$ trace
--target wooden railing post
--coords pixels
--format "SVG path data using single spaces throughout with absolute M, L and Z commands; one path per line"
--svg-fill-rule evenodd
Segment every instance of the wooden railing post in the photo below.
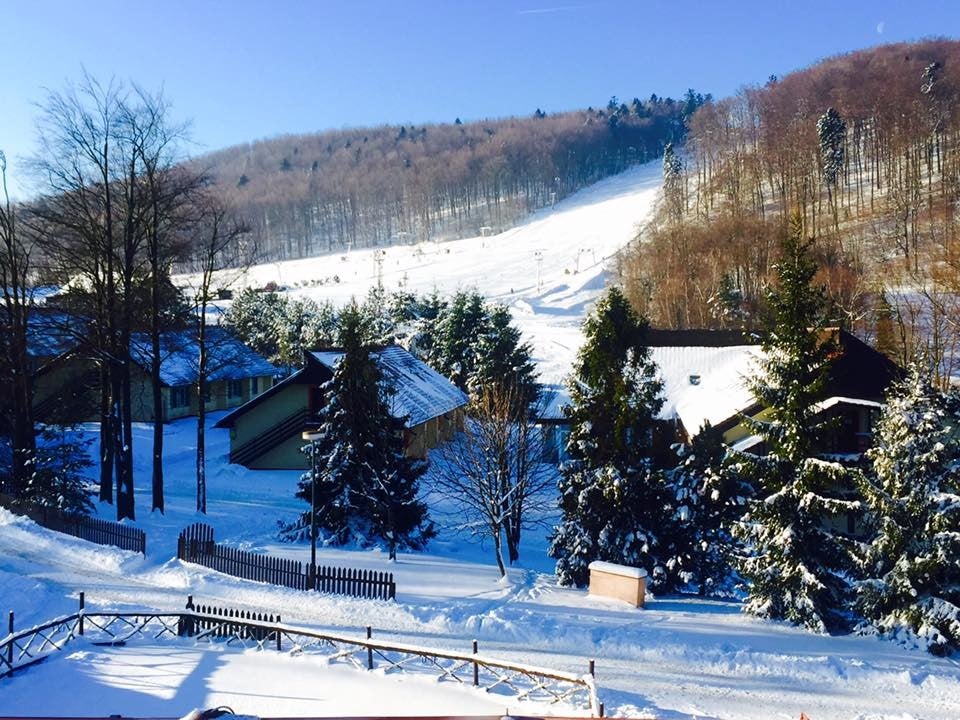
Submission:
M 281 650 L 281 632 L 278 626 L 276 633 L 276 649 L 279 653 Z M 279 614 L 277 617 L 277 623 L 279 627 L 281 621 L 281 617 Z
M 78 632 L 80 636 L 84 636 L 84 619 L 85 597 L 85 593 L 81 591 L 79 594 L 78 628 Z
M 367 660 L 368 670 L 373 670 L 373 652 L 372 647 L 368 646 L 367 651 Z M 366 628 L 366 637 L 368 641 L 372 639 L 372 627 L 368 625 Z
M 14 643 L 11 637 L 7 646 L 7 660 L 9 669 L 8 676 L 13 676 L 13 655 Z M 14 632 L 14 611 L 10 609 L 8 617 L 8 632 L 10 636 L 12 636 Z
M 475 659 L 473 665 L 473 684 L 475 687 L 479 686 L 479 665 Z M 478 655 L 478 642 L 475 638 L 472 642 L 472 651 L 474 655 Z

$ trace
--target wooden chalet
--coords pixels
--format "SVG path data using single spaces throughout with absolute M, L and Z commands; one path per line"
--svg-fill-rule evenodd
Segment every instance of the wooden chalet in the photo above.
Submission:
M 720 430 L 726 443 L 739 450 L 764 454 L 762 438 L 751 434 L 743 417 L 763 419 L 767 411 L 756 402 L 746 380 L 755 375 L 763 355 L 760 335 L 741 331 L 707 330 L 669 330 L 649 329 L 647 339 L 662 382 L 664 403 L 659 415 L 654 449 L 668 447 L 671 442 L 688 442 L 707 423 Z M 847 331 L 832 328 L 825 331 L 822 341 L 829 344 L 831 360 L 827 383 L 816 409 L 834 421 L 821 449 L 825 453 L 856 456 L 872 445 L 872 433 L 890 383 L 902 373 L 897 365 Z M 568 402 L 564 389 L 555 388 L 547 393 L 547 402 L 539 422 L 543 426 L 550 458 L 562 460 L 568 426 L 561 407 Z
M 31 319 L 29 346 L 34 372 L 34 411 L 39 422 L 70 423 L 97 419 L 100 377 L 96 360 L 83 350 L 84 327 L 82 321 L 62 313 L 46 313 Z M 234 408 L 248 401 L 272 386 L 277 368 L 222 327 L 207 327 L 208 377 L 205 410 L 212 411 Z M 197 392 L 199 346 L 194 331 L 165 332 L 161 338 L 161 363 L 160 372 L 163 400 L 163 422 L 198 414 L 199 407 Z M 145 334 L 135 333 L 132 338 L 130 351 L 133 362 L 131 395 L 133 420 L 139 422 L 154 421 L 153 394 L 150 372 L 150 340 Z
M 308 459 L 300 450 L 304 443 L 300 433 L 318 426 L 317 413 L 324 401 L 321 386 L 332 378 L 335 366 L 343 356 L 343 351 L 336 348 L 306 352 L 304 367 L 275 385 L 267 391 L 223 417 L 214 427 L 230 429 L 230 461 L 254 469 L 307 469 Z M 463 426 L 467 396 L 447 379 L 399 346 L 389 345 L 372 351 L 391 389 L 394 416 L 404 419 L 406 451 L 409 456 L 425 457 L 428 450 L 449 439 Z

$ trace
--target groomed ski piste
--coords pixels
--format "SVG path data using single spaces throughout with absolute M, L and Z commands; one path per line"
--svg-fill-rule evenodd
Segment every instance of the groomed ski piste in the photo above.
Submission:
M 0 508 L 0 611 L 15 610 L 18 629 L 74 612 L 80 590 L 91 610 L 180 610 L 189 594 L 198 602 L 281 614 L 285 623 L 359 637 L 369 624 L 378 639 L 467 653 L 474 638 L 486 656 L 580 675 L 595 658 L 597 687 L 608 716 L 740 720 L 808 717 L 812 720 L 953 719 L 960 717 L 960 663 L 873 637 L 829 637 L 743 615 L 737 602 L 681 597 L 653 597 L 643 610 L 556 585 L 544 530 L 524 535 L 520 564 L 499 580 L 489 545 L 455 532 L 451 508 L 423 482 L 440 534 L 424 553 L 404 553 L 392 564 L 381 549 L 320 549 L 319 563 L 391 571 L 398 582 L 395 603 L 297 591 L 235 578 L 176 560 L 176 535 L 188 524 L 202 520 L 215 527 L 217 540 L 239 548 L 307 561 L 308 544 L 278 541 L 276 523 L 289 521 L 305 508 L 294 496 L 299 472 L 251 471 L 227 463 L 229 432 L 208 427 L 208 515 L 196 514 L 194 481 L 195 419 L 170 422 L 165 439 L 166 514 L 149 514 L 151 426 L 138 424 L 134 433 L 138 525 L 148 533 L 146 557 L 55 533 Z M 484 692 L 436 678 L 436 673 L 367 671 L 329 662 L 316 654 L 228 648 L 185 639 L 151 642 L 135 639 L 121 647 L 100 647 L 78 638 L 43 662 L 0 680 L 0 715 L 180 717 L 191 709 L 227 705 L 240 713 L 268 716 L 511 714 L 584 715 L 585 707 L 521 701 L 507 692 Z M 556 381 L 568 372 L 580 340 L 578 323 L 605 283 L 606 259 L 630 239 L 654 202 L 660 173 L 655 163 L 595 185 L 501 236 L 436 245 L 433 263 L 403 266 L 418 248 L 388 249 L 381 274 L 386 288 L 405 272 L 408 290 L 473 288 L 508 304 L 535 346 L 545 379 Z M 339 302 L 363 294 L 377 278 L 371 250 L 253 269 L 250 285 L 272 281 Z M 305 279 L 326 276 L 332 262 L 342 283 L 302 287 Z M 534 251 L 544 250 L 539 284 Z M 112 519 L 113 507 L 101 504 L 98 513 Z M 80 430 L 94 439 L 95 425 Z

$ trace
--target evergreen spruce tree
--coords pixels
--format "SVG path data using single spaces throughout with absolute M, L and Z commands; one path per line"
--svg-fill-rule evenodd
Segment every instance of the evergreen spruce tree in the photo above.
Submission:
M 532 351 L 529 344 L 521 342 L 521 332 L 513 325 L 509 311 L 505 306 L 497 305 L 488 310 L 484 327 L 474 346 L 475 365 L 468 381 L 468 389 L 473 396 L 481 390 L 497 386 L 509 388 L 512 396 L 516 398 L 522 409 L 527 410 L 534 404 L 539 394 L 534 363 L 531 358 Z
M 822 339 L 824 292 L 812 284 L 816 268 L 809 254 L 809 242 L 803 240 L 800 221 L 795 217 L 784 240 L 778 270 L 779 285 L 768 296 L 773 321 L 764 344 L 765 358 L 760 364 L 760 374 L 750 383 L 755 398 L 767 411 L 765 419 L 747 421 L 752 431 L 762 437 L 769 454 L 744 463 L 745 477 L 753 486 L 757 495 L 734 531 L 747 548 L 737 563 L 740 574 L 748 583 L 745 610 L 762 617 L 788 620 L 820 633 L 843 626 L 848 585 L 843 573 L 849 566 L 849 555 L 841 537 L 824 522 L 828 516 L 844 514 L 859 507 L 856 502 L 844 498 L 836 489 L 855 485 L 852 472 L 840 464 L 819 459 L 814 452 L 825 425 L 816 416 L 815 402 L 820 398 L 827 378 L 829 344 Z
M 846 125 L 836 108 L 830 107 L 819 118 L 817 124 L 817 130 L 824 176 L 827 183 L 828 191 L 832 192 L 844 167 Z
M 468 390 L 468 381 L 475 371 L 477 358 L 475 344 L 487 325 L 487 312 L 482 296 L 475 292 L 458 292 L 439 315 L 433 344 L 428 360 L 431 365 L 464 391 Z
M 341 312 L 339 342 L 345 354 L 336 366 L 332 379 L 322 387 L 326 402 L 319 412 L 320 438 L 304 448 L 318 468 L 316 489 L 312 488 L 312 471 L 305 473 L 300 482 L 297 496 L 309 503 L 313 491 L 318 527 L 323 530 L 327 542 L 338 544 L 354 541 L 364 544 L 378 540 L 385 541 L 392 560 L 399 548 L 421 549 L 434 533 L 425 505 L 418 500 L 418 480 L 426 468 L 425 462 L 406 457 L 403 440 L 404 420 L 391 414 L 390 389 L 366 339 L 370 336 L 367 320 L 354 302 Z M 308 509 L 291 530 L 295 532 L 309 527 L 310 513 Z
M 960 648 L 960 439 L 960 415 L 957 411 L 957 399 L 933 387 L 926 374 L 914 364 L 905 380 L 893 387 L 877 428 L 875 447 L 868 452 L 873 471 L 864 478 L 862 490 L 869 513 L 868 518 L 874 532 L 872 542 L 866 546 L 862 568 L 865 579 L 856 585 L 856 608 L 874 630 L 885 633 L 910 632 L 932 653 L 941 654 Z
M 595 560 L 623 563 L 649 570 L 653 589 L 668 588 L 670 583 L 663 561 L 673 513 L 663 475 L 651 460 L 653 420 L 662 406 L 662 383 L 656 378 L 656 368 L 645 343 L 646 323 L 630 306 L 620 290 L 611 287 L 584 324 L 585 342 L 579 354 L 569 386 L 572 404 L 566 411 L 572 427 L 568 447 L 570 462 L 563 465 L 559 482 L 561 519 L 551 540 L 550 555 L 557 560 L 557 577 L 563 585 L 584 585 L 588 579 L 588 564 Z
M 675 518 L 682 530 L 678 535 L 676 553 L 668 563 L 668 568 L 682 584 L 693 586 L 700 595 L 728 594 L 733 588 L 732 553 L 736 543 L 731 531 L 743 513 L 743 508 L 752 491 L 748 484 L 740 477 L 738 465 L 729 458 L 722 434 L 708 423 L 694 437 L 689 445 L 679 445 L 679 463 L 669 474 L 668 480 L 675 497 Z

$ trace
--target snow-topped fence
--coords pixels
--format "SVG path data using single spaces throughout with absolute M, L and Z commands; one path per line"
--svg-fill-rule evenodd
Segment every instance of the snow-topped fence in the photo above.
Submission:
M 478 643 L 474 639 L 470 652 L 458 652 L 400 643 L 374 640 L 372 628 L 368 626 L 363 637 L 317 632 L 311 629 L 282 623 L 279 616 L 243 610 L 196 605 L 190 596 L 183 610 L 175 612 L 142 611 L 120 612 L 93 612 L 85 608 L 84 594 L 80 593 L 77 612 L 22 631 L 15 632 L 13 611 L 9 615 L 9 634 L 0 640 L 0 677 L 7 677 L 60 651 L 79 638 L 98 646 L 124 645 L 136 641 L 153 643 L 182 641 L 187 638 L 196 643 L 205 642 L 246 649 L 322 655 L 332 662 L 344 662 L 366 671 L 377 669 L 383 672 L 428 672 L 439 676 L 440 680 L 481 688 L 487 691 L 505 690 L 519 699 L 553 703 L 562 702 L 589 710 L 592 716 L 603 716 L 604 708 L 597 695 L 593 660 L 583 675 L 505 661 L 480 655 Z
M 182 530 L 178 539 L 178 558 L 184 561 L 202 565 L 213 570 L 245 579 L 275 584 L 298 590 L 311 590 L 362 598 L 392 600 L 396 598 L 396 585 L 392 573 L 369 570 L 328 566 L 318 566 L 314 569 L 308 564 L 293 560 L 249 552 L 217 544 L 214 540 L 214 528 L 202 523 L 195 523 Z
M 146 533 L 141 529 L 103 519 L 64 513 L 54 508 L 35 508 L 31 509 L 13 508 L 12 497 L 0 494 L 0 505 L 11 508 L 16 513 L 25 515 L 38 524 L 51 530 L 74 536 L 93 543 L 112 546 L 146 555 Z

